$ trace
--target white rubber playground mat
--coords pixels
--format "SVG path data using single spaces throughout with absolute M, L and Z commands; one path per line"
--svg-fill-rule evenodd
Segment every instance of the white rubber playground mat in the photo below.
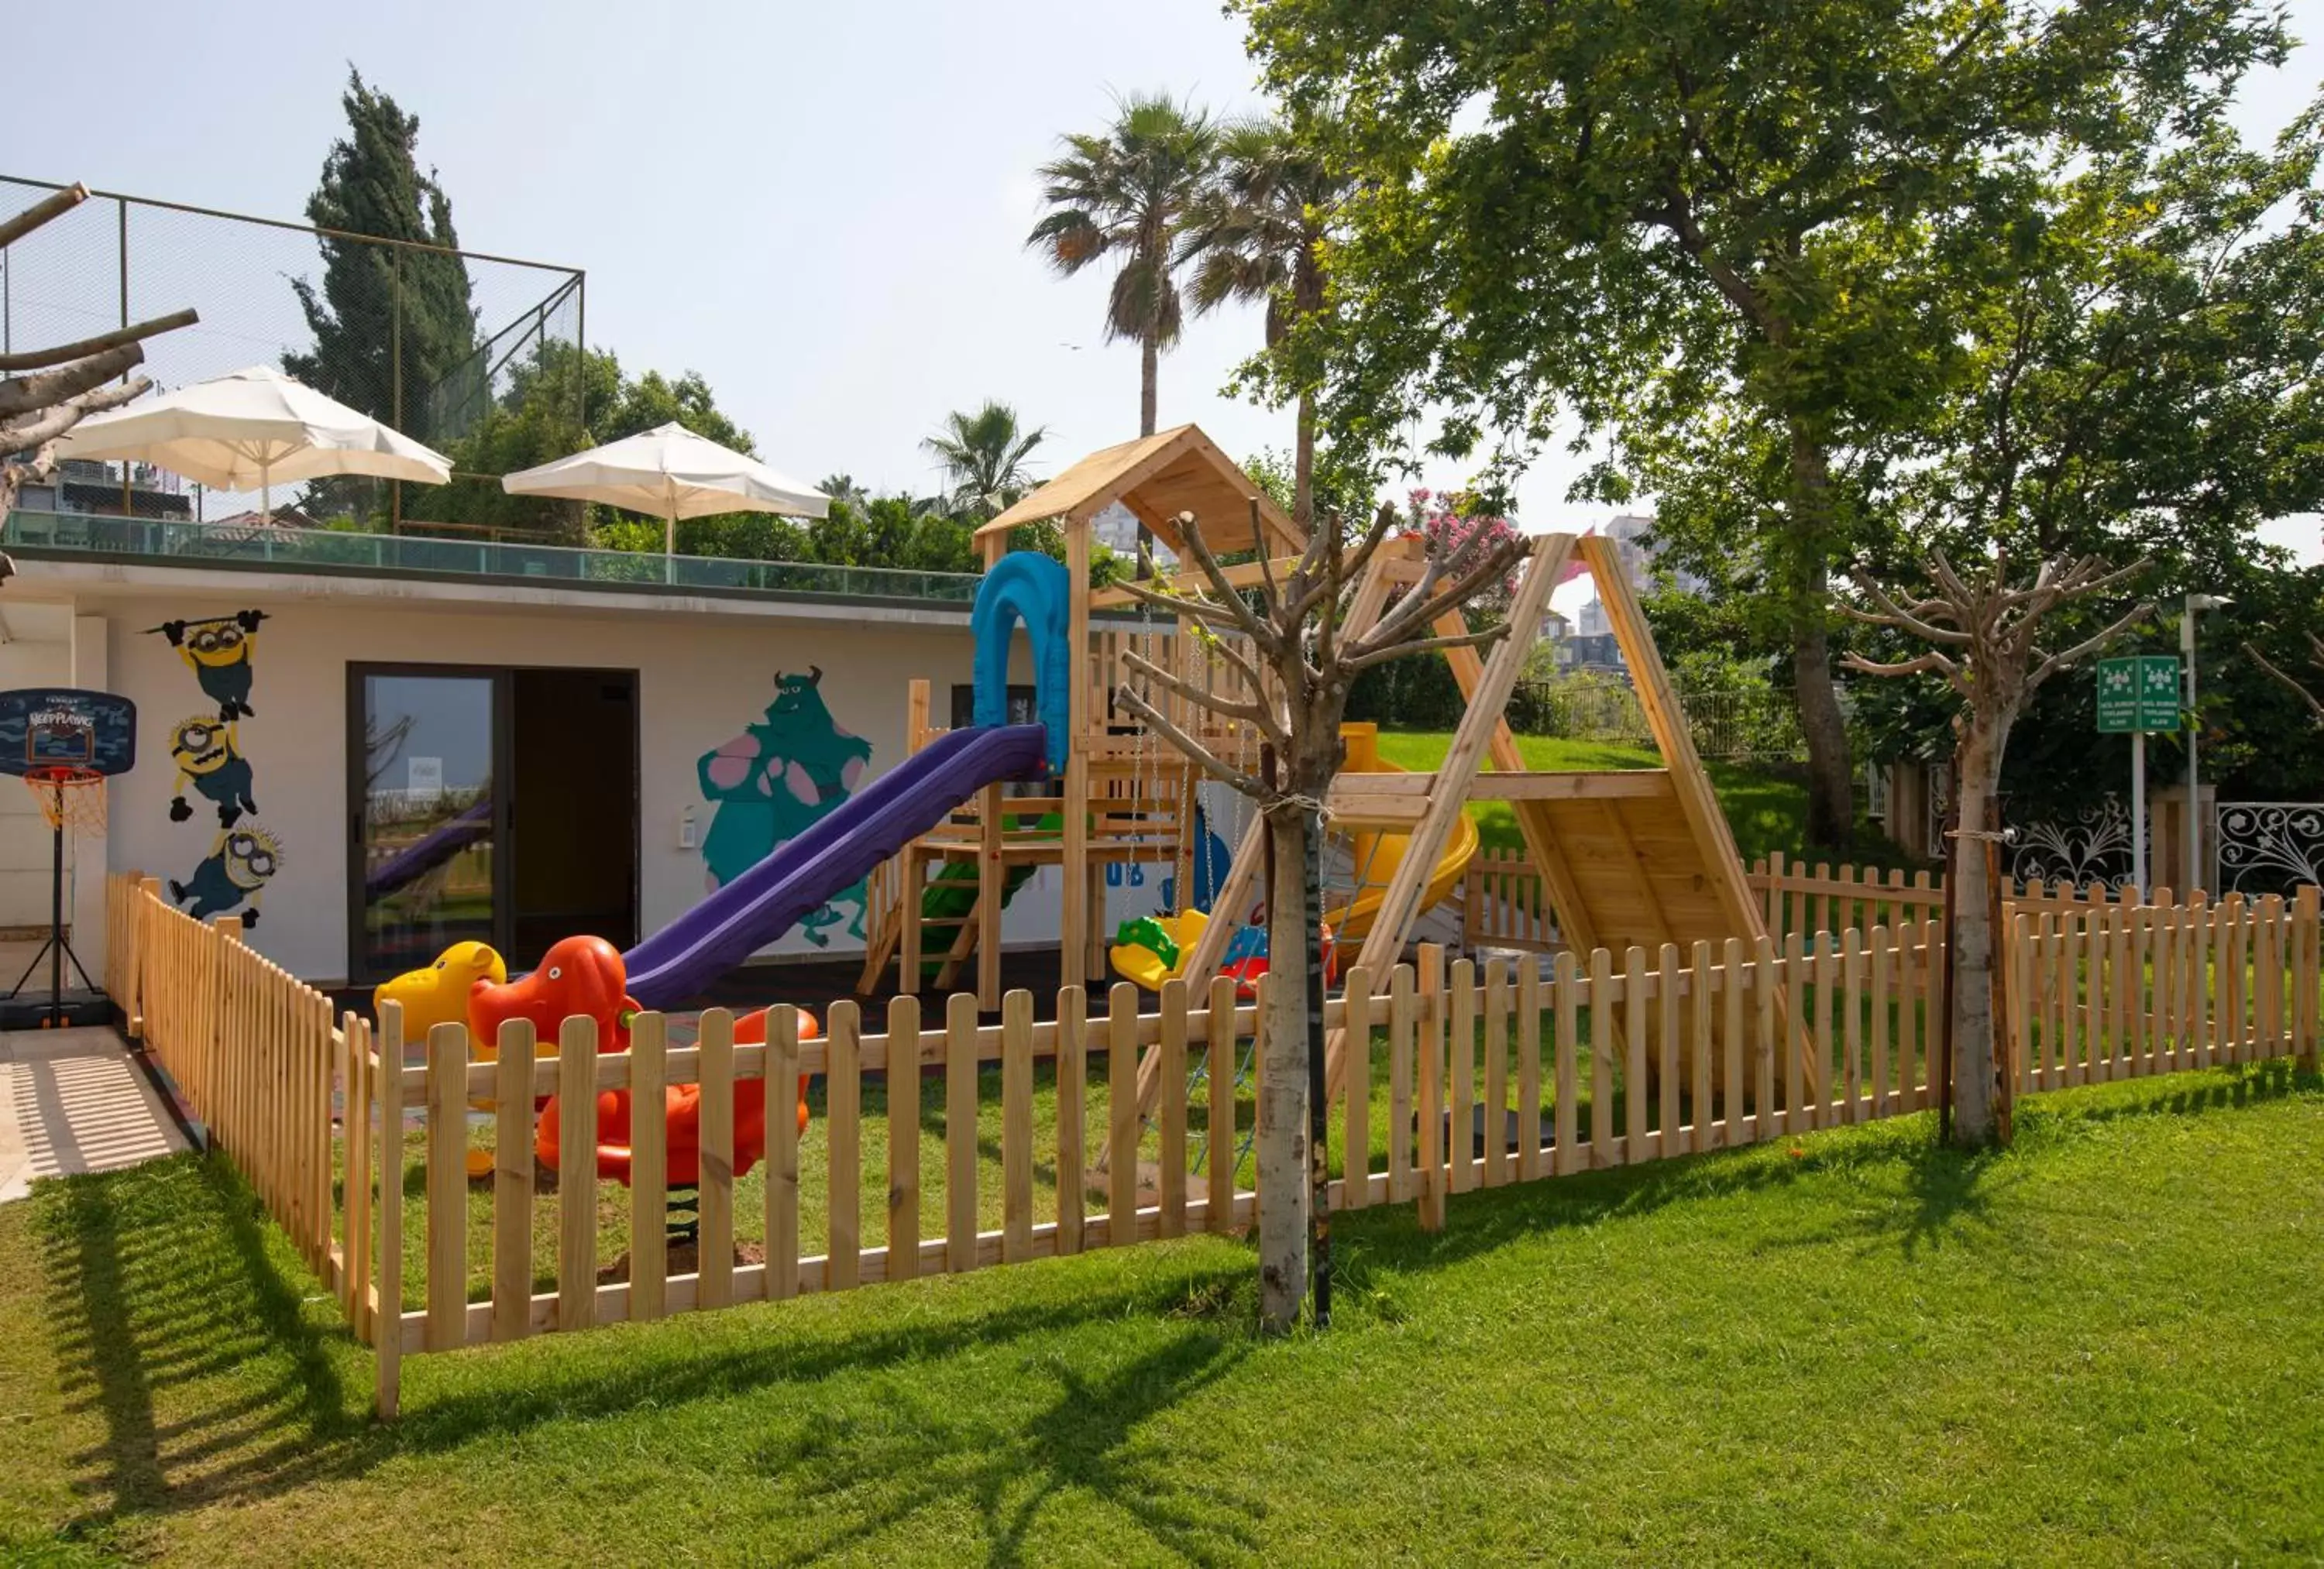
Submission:
M 81 1026 L 60 1031 L 0 1032 L 0 1204 L 22 1197 L 36 1178 L 120 1169 L 182 1150 L 184 1139 L 112 1029 Z

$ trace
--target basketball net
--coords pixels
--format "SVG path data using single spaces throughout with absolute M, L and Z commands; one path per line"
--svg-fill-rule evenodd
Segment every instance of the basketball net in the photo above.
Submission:
M 92 768 L 70 766 L 49 766 L 30 769 L 23 777 L 51 830 L 62 828 L 85 836 L 103 836 L 106 828 L 106 795 L 105 776 Z

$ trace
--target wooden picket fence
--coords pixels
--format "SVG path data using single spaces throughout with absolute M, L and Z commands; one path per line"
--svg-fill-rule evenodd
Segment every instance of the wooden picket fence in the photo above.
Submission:
M 333 1081 L 345 1042 L 333 1024 L 331 1000 L 243 944 L 240 919 L 230 915 L 205 923 L 162 899 L 158 881 L 132 872 L 107 875 L 106 987 L 124 1012 L 127 1032 L 161 1068 L 211 1146 L 228 1155 L 319 1278 L 339 1289 L 344 1261 L 335 1236 Z
M 1879 925 L 1897 930 L 1910 922 L 1941 916 L 1945 898 L 1942 876 L 1931 871 L 1797 863 L 1779 852 L 1749 866 L 1746 882 L 1761 903 L 1765 928 L 1779 943 L 1794 931 L 1812 938 L 1853 929 L 1867 933 Z M 1470 949 L 1553 954 L 1563 946 L 1537 872 L 1523 850 L 1486 849 L 1474 857 L 1462 884 L 1462 944 Z M 2004 883 L 2005 921 L 2018 911 L 2056 910 L 2089 905 L 2172 906 L 2172 892 L 2162 887 L 2143 902 L 2135 890 L 2031 880 Z
M 1104 1018 L 1091 1018 L 1080 987 L 1062 991 L 1055 1021 L 1036 1023 L 1030 993 L 1008 993 L 998 1025 L 981 1023 L 973 994 L 951 997 L 941 1027 L 923 1027 L 918 998 L 894 998 L 877 1033 L 853 1001 L 833 1005 L 821 1039 L 799 1041 L 795 1012 L 776 1009 L 768 1042 L 736 1044 L 731 1013 L 705 1013 L 695 1046 L 671 1046 L 663 1015 L 639 1015 L 627 1051 L 603 1051 L 593 1019 L 566 1019 L 549 1056 L 521 1021 L 503 1029 L 494 1060 L 474 1061 L 466 1030 L 449 1024 L 430 1032 L 422 1061 L 408 1062 L 397 1009 L 373 1028 L 350 1014 L 349 1126 L 372 1132 L 350 1148 L 348 1230 L 361 1332 L 378 1347 L 381 1412 L 395 1410 L 401 1357 L 491 1341 L 1004 1264 L 1247 1224 L 1254 1198 L 1236 1179 L 1250 1108 L 1246 1073 L 1259 1005 L 1237 1005 L 1232 981 L 1219 980 L 1198 1009 L 1182 982 L 1165 988 L 1157 1013 L 1140 1014 L 1135 987 L 1115 986 Z M 627 1090 L 635 1105 L 659 1105 L 669 1087 L 700 1087 L 697 1268 L 668 1275 L 665 1128 L 651 1116 L 636 1120 L 624 1269 L 601 1275 L 599 1182 L 558 1181 L 548 1256 L 537 1257 L 536 1099 L 578 1105 L 606 1090 Z M 756 1262 L 737 1262 L 736 1087 L 754 1079 L 770 1084 Z M 824 1078 L 819 1235 L 803 1231 L 802 1143 L 787 1089 L 802 1073 Z M 473 1106 L 492 1105 L 488 1259 L 472 1269 L 467 1157 Z M 941 1074 L 942 1205 L 924 1217 L 922 1074 Z M 980 1115 L 998 1093 L 1001 1225 L 982 1224 Z M 595 1170 L 595 1121 L 560 1117 L 557 1171 Z M 1161 1052 L 1163 1092 L 1148 1125 L 1138 1117 L 1138 1058 L 1148 1048 Z M 426 1199 L 408 1257 L 401 1197 L 415 1159 Z M 862 1196 L 886 1192 L 884 1237 L 863 1235 Z M 865 1076 L 890 1086 L 876 1124 L 865 1115 Z M 1056 1173 L 1048 1215 L 1037 1203 L 1037 1161 Z M 1188 1140 L 1198 1126 L 1206 1157 L 1196 1170 Z M 1037 1078 L 1049 1113 L 1037 1129 Z M 885 1152 L 871 1155 L 865 1134 L 877 1131 Z
M 2252 902 L 2238 894 L 2213 904 L 2200 895 L 2184 905 L 2064 898 L 2038 908 L 2021 906 L 2011 917 L 2004 1007 L 2016 1085 L 2020 1092 L 2292 1056 L 2311 1071 L 2316 1065 L 2319 1021 L 2319 888 L 2310 884 L 2290 902 L 2273 895 Z
M 484 1060 L 459 1025 L 407 1044 L 394 1009 L 375 1028 L 352 1013 L 333 1031 L 320 998 L 244 948 L 232 923 L 193 922 L 134 880 L 114 888 L 108 972 L 145 1039 L 378 1353 L 378 1408 L 395 1413 L 404 1358 L 476 1344 L 1244 1227 L 1257 1216 L 1247 1152 L 1259 1003 L 1173 983 L 1146 1014 L 1133 987 L 1060 992 L 1053 1022 L 1037 1023 L 1029 993 L 1008 993 L 997 1023 L 959 995 L 928 1024 L 916 998 L 894 999 L 875 1029 L 853 1002 L 833 1005 L 821 1039 L 799 1041 L 795 1014 L 779 1008 L 768 1042 L 736 1043 L 732 1015 L 713 1010 L 685 1045 L 658 1014 L 636 1018 L 626 1050 L 602 1051 L 594 1021 L 568 1018 L 551 1043 L 512 1023 Z M 1326 1203 L 1342 1211 L 1408 1201 L 1435 1227 L 1453 1193 L 1742 1145 L 1932 1106 L 1945 950 L 1938 922 L 1907 918 L 1892 926 L 1645 951 L 1452 964 L 1433 945 L 1382 977 L 1352 969 L 1324 1020 L 1364 1052 L 1327 1109 L 1335 1148 Z M 2159 907 L 2041 896 L 2011 913 L 2003 935 L 2006 1039 L 2020 1091 L 2294 1055 L 2313 1068 L 2319 1031 L 2319 906 L 2312 886 L 2296 898 Z M 589 1177 L 546 1185 L 534 1152 L 542 1101 L 578 1106 L 612 1089 L 652 1106 L 683 1085 L 698 1088 L 700 1169 L 694 1252 L 669 1251 L 664 1125 L 639 1118 L 627 1195 L 596 1179 L 595 1118 L 561 1118 L 554 1169 Z M 759 1172 L 735 1147 L 737 1099 L 752 1079 L 775 1085 Z M 805 1136 L 788 1113 L 798 1075 L 820 1078 L 823 1103 Z M 1148 1118 L 1138 1115 L 1139 1062 L 1157 1053 L 1160 1092 Z M 471 1148 L 490 1152 L 490 1180 L 471 1184 Z

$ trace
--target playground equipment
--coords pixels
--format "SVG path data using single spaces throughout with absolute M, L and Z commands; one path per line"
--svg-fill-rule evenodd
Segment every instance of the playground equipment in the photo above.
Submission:
M 420 1040 L 438 1024 L 470 1022 L 469 1004 L 475 987 L 479 982 L 496 986 L 507 983 L 506 968 L 502 956 L 489 945 L 475 940 L 452 944 L 430 965 L 409 971 L 379 985 L 374 991 L 374 1018 L 383 1017 L 385 1004 L 392 1001 L 401 1005 L 406 1035 Z M 477 1042 L 478 1047 L 497 1056 L 497 1041 Z
M 85 837 L 101 836 L 106 829 L 106 779 L 129 771 L 135 762 L 135 708 L 131 700 L 112 693 L 75 688 L 35 688 L 0 693 L 0 773 L 20 776 L 32 794 L 51 832 L 51 924 L 47 938 L 0 1004 L 0 1023 L 52 1027 L 106 1022 L 110 1006 L 69 945 L 65 911 L 65 839 L 68 829 Z M 15 1003 L 44 958 L 50 963 L 48 998 L 35 1014 Z M 69 999 L 62 975 L 68 959 L 81 980 L 82 990 Z
M 1001 915 L 1008 892 L 1036 869 L 1057 867 L 1063 887 L 1059 923 L 1064 981 L 1074 985 L 1105 972 L 1109 949 L 1137 948 L 1106 914 L 1109 870 L 1128 884 L 1165 877 L 1180 895 L 1223 879 L 1195 865 L 1201 840 L 1194 766 L 1114 702 L 1132 650 L 1188 679 L 1232 691 L 1240 679 L 1177 619 L 1130 610 L 1126 597 L 1089 591 L 1093 518 L 1118 500 L 1141 518 L 1167 549 L 1184 549 L 1172 518 L 1187 509 L 1200 515 L 1216 550 L 1296 551 L 1305 543 L 1292 520 L 1197 427 L 1187 426 L 1089 455 L 977 533 L 988 580 L 975 612 L 974 713 L 980 726 L 1005 718 L 1014 630 L 1025 627 L 1038 717 L 1048 738 L 1048 773 L 1038 797 L 986 787 L 901 848 L 874 920 L 859 993 L 875 995 L 892 963 L 900 977 L 925 976 L 933 937 L 936 986 L 949 988 L 970 965 L 982 1006 L 999 1006 Z M 1150 693 L 1157 707 L 1222 754 L 1256 756 L 1256 740 L 1240 728 L 1158 689 Z M 1007 548 L 1016 525 L 1054 518 L 1065 523 L 1065 564 Z M 908 690 L 908 746 L 914 753 L 943 744 L 949 732 L 930 723 L 931 685 L 916 680 Z M 972 868 L 977 893 L 967 909 L 930 900 L 930 887 L 962 885 Z M 1156 918 L 1163 935 L 1188 929 L 1189 902 Z M 1160 972 L 1125 951 L 1124 960 L 1152 978 Z
M 1333 833 L 1344 835 L 1354 886 L 1326 889 L 1326 919 L 1341 935 L 1343 960 L 1384 974 L 1430 905 L 1452 892 L 1478 844 L 1469 803 L 1507 802 L 1568 945 L 1657 950 L 1663 942 L 1754 940 L 1762 933 L 1733 841 L 1611 543 L 1572 535 L 1542 536 L 1525 563 L 1508 617 L 1510 630 L 1489 656 L 1463 647 L 1446 654 L 1469 707 L 1441 765 L 1430 773 L 1400 772 L 1377 752 L 1374 737 L 1351 729 L 1349 765 L 1325 804 Z M 937 968 L 945 986 L 972 959 L 982 1006 L 997 1007 L 1001 901 L 983 890 L 1005 889 L 1025 867 L 1062 869 L 1061 978 L 1068 986 L 1102 973 L 1111 937 L 1128 936 L 1105 920 L 1108 864 L 1168 858 L 1176 889 L 1191 889 L 1194 764 L 1147 735 L 1112 700 L 1124 681 L 1141 685 L 1122 656 L 1142 643 L 1179 679 L 1243 698 L 1242 680 L 1184 617 L 1156 625 L 1130 612 L 1131 596 L 1087 587 L 1093 528 L 1098 514 L 1119 502 L 1139 518 L 1162 547 L 1187 555 L 1177 518 L 1190 512 L 1218 556 L 1268 551 L 1226 570 L 1231 583 L 1286 574 L 1305 543 L 1296 528 L 1202 432 L 1190 425 L 1092 453 L 977 532 L 989 573 L 1026 558 L 1006 549 L 1012 530 L 1042 522 L 1063 529 L 1062 615 L 1055 598 L 1022 599 L 1029 583 L 980 607 L 976 662 L 980 722 L 1000 715 L 1006 693 L 1010 609 L 1028 610 L 1034 673 L 1051 757 L 1050 794 L 1005 798 L 996 785 L 964 802 L 897 855 L 894 892 L 878 912 L 860 991 L 876 991 L 886 966 L 922 975 L 928 934 L 949 939 Z M 1630 771 L 1531 773 L 1502 714 L 1526 656 L 1540 635 L 1552 588 L 1576 557 L 1595 579 L 1665 766 Z M 1228 944 L 1258 899 L 1265 831 L 1254 813 L 1235 837 L 1233 857 L 1204 922 L 1184 917 L 1193 906 L 1161 913 L 1153 963 L 1110 944 L 1142 984 L 1222 968 Z M 1351 630 L 1370 625 L 1425 570 L 1425 541 L 1416 536 L 1388 541 L 1374 556 L 1345 610 Z M 1177 725 L 1223 757 L 1251 757 L 1256 739 L 1234 723 L 1166 692 L 1148 695 Z M 957 917 L 932 918 L 925 889 L 977 867 L 974 907 Z M 912 684 L 908 738 L 915 753 L 946 739 L 930 721 L 927 684 Z M 1072 680 L 1058 692 L 1058 625 Z M 1063 831 L 1029 832 L 1026 825 L 1054 813 Z M 1447 636 L 1465 631 L 1456 612 L 1434 629 Z
M 667 1159 L 667 1188 L 673 1192 L 699 1187 L 701 1090 L 699 1082 L 667 1086 L 664 1094 L 664 1144 Z M 596 1174 L 629 1186 L 632 1179 L 632 1100 L 627 1090 L 608 1090 L 597 1095 Z M 733 1086 L 733 1176 L 742 1176 L 763 1157 L 766 1142 L 766 1083 L 763 1078 L 736 1079 Z M 545 1104 L 536 1127 L 535 1157 L 549 1170 L 558 1169 L 560 1109 L 554 1096 Z M 768 1012 L 762 1010 L 735 1020 L 733 1039 L 737 1045 L 767 1042 Z M 798 1077 L 796 1126 L 803 1135 L 809 1123 L 808 1076 Z M 798 1015 L 800 1041 L 819 1039 L 821 1029 L 812 1014 L 801 1009 Z
M 1375 828 L 1359 829 L 1349 835 L 1348 859 L 1353 870 L 1353 886 L 1343 898 L 1335 900 L 1328 889 L 1323 906 L 1324 922 L 1343 938 L 1361 937 L 1369 931 L 1410 845 L 1409 835 Z M 1442 902 L 1458 887 L 1481 841 L 1473 821 L 1464 812 L 1452 819 L 1443 850 L 1437 858 L 1418 897 L 1423 911 Z M 1370 723 L 1346 723 L 1340 728 L 1345 750 L 1342 775 L 1406 775 L 1406 771 L 1379 756 L 1378 725 Z

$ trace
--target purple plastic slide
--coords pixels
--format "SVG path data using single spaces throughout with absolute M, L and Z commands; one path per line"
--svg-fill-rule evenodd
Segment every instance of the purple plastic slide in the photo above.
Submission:
M 630 996 L 647 1009 L 679 1006 L 844 889 L 859 880 L 990 784 L 1038 775 L 1046 756 L 1047 729 L 1038 724 L 974 728 L 949 732 L 890 771 L 624 956 Z
M 480 839 L 486 837 L 493 829 L 493 803 L 487 795 L 366 874 L 365 898 L 374 899 L 392 893 L 441 865 Z

